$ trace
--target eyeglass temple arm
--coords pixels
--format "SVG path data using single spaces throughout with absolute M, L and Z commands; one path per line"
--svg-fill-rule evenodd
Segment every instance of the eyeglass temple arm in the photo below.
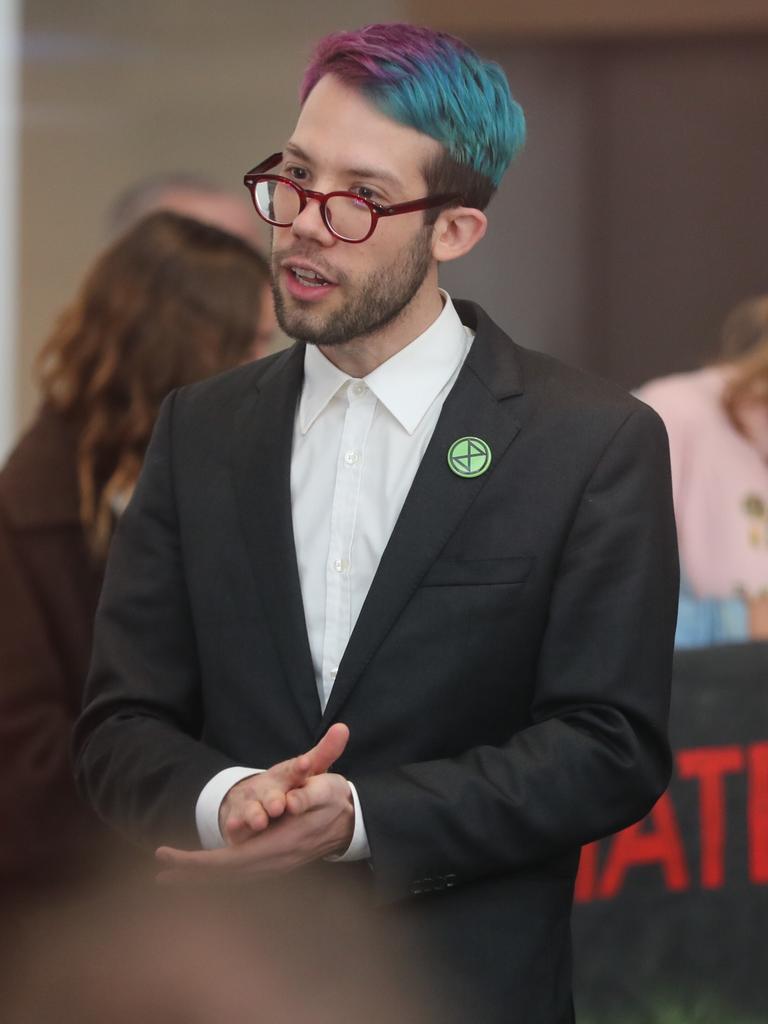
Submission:
M 458 200 L 463 201 L 463 196 L 458 193 L 452 193 L 450 194 L 441 194 L 433 196 L 429 196 L 422 199 L 408 201 L 388 207 L 378 209 L 379 214 L 383 216 L 429 209 L 445 204 L 454 200 Z
M 247 172 L 245 176 L 246 179 L 252 176 L 268 171 L 277 165 L 282 159 L 282 152 L 278 152 L 273 154 Z

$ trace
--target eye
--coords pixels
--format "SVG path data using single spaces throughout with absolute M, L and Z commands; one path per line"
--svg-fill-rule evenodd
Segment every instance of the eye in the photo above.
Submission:
M 309 174 L 306 168 L 295 165 L 286 165 L 283 171 L 283 175 L 297 181 L 307 181 L 309 177 Z
M 379 193 L 367 186 L 358 186 L 352 188 L 350 191 L 364 199 L 374 202 L 381 202 Z

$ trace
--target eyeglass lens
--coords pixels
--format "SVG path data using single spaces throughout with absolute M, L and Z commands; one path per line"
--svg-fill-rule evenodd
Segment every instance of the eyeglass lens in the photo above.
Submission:
M 274 224 L 282 226 L 289 226 L 299 214 L 301 206 L 301 195 L 292 185 L 270 180 L 256 182 L 255 195 L 259 211 L 265 219 Z M 350 196 L 333 196 L 326 200 L 326 217 L 334 233 L 343 239 L 354 240 L 361 239 L 367 236 L 371 228 L 372 212 L 365 203 Z

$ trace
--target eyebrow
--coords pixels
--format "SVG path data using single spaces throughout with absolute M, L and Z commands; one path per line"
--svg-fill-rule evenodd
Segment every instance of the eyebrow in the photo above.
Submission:
M 359 166 L 346 168 L 345 173 L 350 176 L 368 179 L 374 179 L 398 188 L 403 189 L 402 181 L 394 174 L 381 168 Z M 289 141 L 284 148 L 284 152 L 293 155 L 307 163 L 313 163 L 312 159 L 299 145 Z

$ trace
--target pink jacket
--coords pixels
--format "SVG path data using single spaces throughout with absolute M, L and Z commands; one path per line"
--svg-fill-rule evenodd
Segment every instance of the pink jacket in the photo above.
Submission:
M 675 507 L 682 569 L 693 592 L 699 597 L 729 597 L 742 592 L 754 597 L 768 588 L 768 414 L 762 409 L 751 412 L 749 420 L 750 440 L 734 428 L 720 402 L 728 371 L 726 367 L 710 367 L 651 381 L 638 390 L 637 395 L 661 415 L 669 434 Z

